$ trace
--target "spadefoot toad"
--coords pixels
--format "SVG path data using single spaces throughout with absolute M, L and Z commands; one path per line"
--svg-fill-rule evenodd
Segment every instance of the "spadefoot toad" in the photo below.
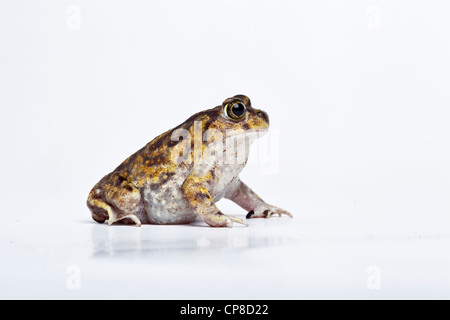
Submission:
M 113 171 L 100 180 L 89 193 L 87 204 L 94 220 L 100 223 L 108 220 L 109 225 L 115 222 L 133 223 L 141 227 L 141 223 L 162 224 L 188 224 L 199 217 L 211 227 L 232 227 L 234 222 L 248 226 L 243 219 L 223 214 L 217 207 L 215 203 L 223 198 L 230 199 L 247 211 L 247 218 L 268 217 L 274 214 L 292 216 L 289 212 L 266 203 L 239 179 L 239 174 L 247 162 L 250 144 L 269 129 L 269 117 L 264 111 L 253 108 L 249 98 L 243 95 L 237 95 L 225 100 L 220 106 L 194 114 L 182 124 L 160 135 L 128 158 Z

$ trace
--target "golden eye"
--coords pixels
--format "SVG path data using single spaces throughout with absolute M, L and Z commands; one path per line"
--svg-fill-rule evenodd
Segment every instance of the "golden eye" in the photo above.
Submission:
M 245 115 L 246 108 L 244 104 L 240 101 L 235 101 L 229 103 L 225 105 L 224 110 L 225 115 L 229 118 L 236 121 L 243 119 Z

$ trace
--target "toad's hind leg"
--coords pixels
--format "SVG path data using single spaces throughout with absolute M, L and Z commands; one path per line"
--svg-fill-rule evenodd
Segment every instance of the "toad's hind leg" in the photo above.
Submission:
M 88 196 L 87 205 L 91 212 L 93 220 L 97 222 L 102 223 L 107 220 L 114 215 L 112 207 L 110 205 L 103 201 L 100 195 L 102 190 L 94 187 Z
M 113 173 L 102 183 L 93 188 L 88 198 L 87 204 L 92 213 L 92 218 L 96 221 L 101 223 L 107 220 L 109 225 L 115 222 L 120 221 L 127 223 L 134 223 L 138 226 L 141 226 L 141 219 L 144 223 L 148 222 L 145 214 L 140 192 L 131 182 L 119 174 Z

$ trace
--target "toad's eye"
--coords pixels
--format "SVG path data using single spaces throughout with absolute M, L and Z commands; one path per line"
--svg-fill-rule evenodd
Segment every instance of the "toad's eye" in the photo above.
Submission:
M 225 115 L 229 118 L 236 121 L 242 120 L 244 118 L 246 109 L 245 105 L 240 101 L 235 101 L 229 103 L 225 105 L 224 110 Z

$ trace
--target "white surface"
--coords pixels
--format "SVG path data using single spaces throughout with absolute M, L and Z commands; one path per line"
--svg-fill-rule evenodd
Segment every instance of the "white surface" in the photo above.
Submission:
M 296 219 L 280 218 L 250 220 L 250 227 L 236 227 L 232 229 L 212 229 L 200 223 L 186 226 L 144 226 L 140 228 L 102 225 L 81 221 L 45 223 L 45 227 L 19 222 L 11 224 L 7 233 L 2 232 L 1 298 L 62 298 L 211 299 L 268 299 L 355 298 L 359 299 L 450 298 L 450 263 L 448 258 L 449 238 L 445 231 L 412 228 L 410 223 L 369 224 L 361 218 L 331 219 L 311 218 L 296 212 Z M 372 276 L 370 266 L 376 266 L 381 272 L 379 279 L 380 289 L 373 289 L 367 283 Z M 74 270 L 79 270 L 78 287 L 73 284 Z
M 449 3 L 445 1 L 213 1 L 105 1 L 64 3 L 57 1 L 0 1 L 0 86 L 2 167 L 0 243 L 0 298 L 450 298 L 450 166 L 450 75 L 450 26 L 448 22 Z M 92 223 L 85 201 L 90 188 L 105 174 L 160 133 L 180 123 L 195 112 L 220 104 L 224 99 L 238 93 L 249 95 L 255 107 L 265 109 L 271 118 L 271 134 L 261 142 L 271 142 L 265 156 L 252 150 L 253 163 L 245 168 L 241 178 L 268 202 L 293 212 L 295 219 L 250 220 L 250 227 L 221 230 L 197 226 L 109 227 Z M 379 270 L 381 290 L 370 290 L 366 282 L 375 276 L 366 271 Z M 245 212 L 227 202 L 218 202 L 225 213 L 244 216 Z M 74 271 L 80 271 L 80 289 L 71 289 Z

